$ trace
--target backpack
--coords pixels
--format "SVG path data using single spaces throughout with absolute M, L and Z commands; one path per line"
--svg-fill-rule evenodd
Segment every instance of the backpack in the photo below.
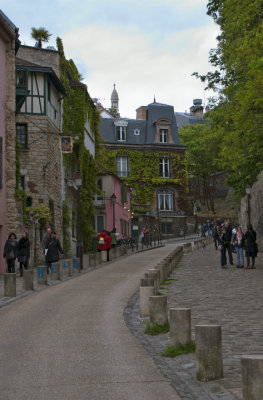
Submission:
M 104 245 L 104 237 L 101 236 L 99 239 L 99 243 L 100 245 Z

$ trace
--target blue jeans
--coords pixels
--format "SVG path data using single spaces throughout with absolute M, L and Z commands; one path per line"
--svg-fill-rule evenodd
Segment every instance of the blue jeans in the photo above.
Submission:
M 237 266 L 244 266 L 244 262 L 243 249 L 242 247 L 235 247 L 236 254 L 237 258 Z

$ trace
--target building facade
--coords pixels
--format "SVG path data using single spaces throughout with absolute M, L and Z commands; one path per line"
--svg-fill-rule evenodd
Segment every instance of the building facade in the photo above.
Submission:
M 173 106 L 157 103 L 155 100 L 152 104 L 137 108 L 137 119 L 120 118 L 102 118 L 100 126 L 100 132 L 104 139 L 103 144 L 110 154 L 110 164 L 113 170 L 132 190 L 132 208 L 133 212 L 132 235 L 137 236 L 145 224 L 151 230 L 150 234 L 157 230 L 161 233 L 162 237 L 169 237 L 178 236 L 186 231 L 186 213 L 187 209 L 186 192 L 186 186 L 185 147 L 181 145 Z
M 62 102 L 65 90 L 58 76 L 52 67 L 57 63 L 59 59 L 57 51 L 42 49 L 26 46 L 21 46 L 16 59 L 16 84 L 18 91 L 17 95 L 16 124 L 16 137 L 19 148 L 19 160 L 20 168 L 17 186 L 18 193 L 22 194 L 22 207 L 23 219 L 20 231 L 28 228 L 33 252 L 31 260 L 34 264 L 43 258 L 43 252 L 41 248 L 41 239 L 47 224 L 56 231 L 58 236 L 61 237 L 62 213 L 62 155 L 60 147 L 60 134 L 62 130 Z M 47 210 L 51 216 L 50 221 L 45 221 L 44 215 Z
M 7 17 L 0 9 L 0 250 L 1 254 L 0 261 L 0 273 L 3 274 L 6 270 L 6 263 L 2 256 L 5 241 L 9 232 L 17 230 L 17 224 L 16 217 L 17 205 L 15 197 L 15 152 L 16 154 L 15 145 L 15 55 L 18 49 L 20 43 L 18 39 L 18 29 Z
M 96 212 L 94 219 L 94 229 L 98 234 L 104 229 L 111 232 L 115 228 L 118 234 L 117 239 L 127 238 L 131 236 L 131 220 L 130 197 L 130 190 L 119 177 L 112 173 L 106 173 L 97 175 L 97 185 L 101 192 L 95 194 L 94 201 Z

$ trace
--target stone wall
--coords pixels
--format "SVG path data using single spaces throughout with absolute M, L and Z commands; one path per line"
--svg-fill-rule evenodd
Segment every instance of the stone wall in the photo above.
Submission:
M 54 224 L 53 228 L 57 231 L 57 238 L 61 239 L 61 219 L 62 209 L 61 186 L 61 167 L 62 159 L 59 144 L 59 132 L 49 120 L 47 116 L 33 115 L 28 115 L 19 114 L 17 117 L 17 123 L 26 123 L 28 132 L 28 149 L 21 149 L 21 175 L 25 175 L 25 190 L 27 194 L 32 200 L 32 206 L 37 206 L 44 204 L 48 207 L 51 199 L 54 204 Z M 38 228 L 36 234 L 37 259 L 41 260 L 43 256 L 40 244 L 40 233 Z M 32 226 L 30 229 L 31 242 L 34 241 L 35 233 Z
M 259 175 L 256 183 L 252 186 L 250 200 L 250 219 L 253 226 L 257 234 L 257 240 L 259 247 L 260 251 L 263 251 L 263 170 Z M 245 231 L 248 221 L 248 197 L 246 196 L 242 198 L 241 203 L 239 215 L 239 222 Z
M 17 54 L 17 57 L 31 62 L 42 66 L 51 67 L 57 75 L 59 78 L 60 76 L 60 70 L 59 68 L 60 56 L 58 51 L 40 48 L 28 46 L 21 46 Z

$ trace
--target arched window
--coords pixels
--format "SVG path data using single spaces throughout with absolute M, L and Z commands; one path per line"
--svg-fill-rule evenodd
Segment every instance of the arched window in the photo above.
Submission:
M 174 197 L 173 192 L 166 190 L 162 190 L 158 192 L 158 209 L 161 211 L 173 211 L 174 209 Z

